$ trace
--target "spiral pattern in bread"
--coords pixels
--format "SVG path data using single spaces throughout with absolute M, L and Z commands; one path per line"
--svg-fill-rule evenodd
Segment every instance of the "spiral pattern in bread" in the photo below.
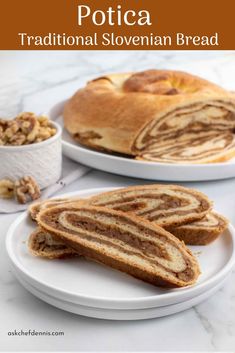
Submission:
M 200 272 L 197 261 L 191 253 L 182 242 L 168 232 L 154 224 L 141 218 L 118 211 L 111 210 L 106 208 L 85 206 L 76 206 L 65 207 L 59 206 L 41 211 L 37 218 L 40 227 L 49 234 L 55 235 L 61 239 L 65 244 L 84 256 L 92 260 L 100 262 L 109 266 L 127 273 L 135 277 L 155 285 L 171 287 L 178 287 L 191 285 L 196 281 Z
M 106 207 L 112 209 L 135 214 L 136 215 L 155 223 L 163 227 L 176 226 L 190 222 L 204 217 L 208 213 L 212 206 L 212 204 L 205 195 L 195 190 L 176 185 L 171 185 L 151 184 L 153 185 L 138 186 L 123 188 L 116 190 L 99 194 L 96 196 L 90 198 L 86 201 L 89 205 Z
M 226 218 L 213 211 L 207 214 L 203 219 L 186 224 L 181 226 L 175 227 L 170 227 L 166 229 L 179 239 L 183 241 L 188 245 L 206 245 L 214 241 L 218 236 L 224 232 L 228 225 L 228 222 Z M 64 258 L 66 257 L 77 256 L 79 255 L 75 250 L 68 246 L 62 241 L 55 236 L 45 232 L 39 228 L 38 228 L 30 235 L 28 243 L 29 250 L 34 256 L 38 256 L 51 259 Z
M 207 214 L 203 219 L 196 221 L 183 225 L 176 227 L 168 227 L 167 230 L 173 234 L 178 238 L 188 245 L 206 245 L 210 243 L 215 240 L 218 236 L 224 232 L 228 225 L 228 220 L 224 217 L 214 211 Z
M 168 139 L 159 141 L 150 145 L 143 150 L 143 154 L 139 154 L 138 160 L 140 159 L 158 162 L 188 164 L 188 163 L 195 164 L 209 163 L 216 162 L 220 162 L 228 160 L 235 156 L 235 135 L 229 132 L 207 131 L 209 132 L 188 133 L 172 139 Z

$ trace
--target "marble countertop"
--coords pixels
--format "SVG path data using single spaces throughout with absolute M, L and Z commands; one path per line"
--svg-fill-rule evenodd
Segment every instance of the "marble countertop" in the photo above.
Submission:
M 1 314 L 0 327 L 0 350 L 5 351 L 154 351 L 162 352 L 177 351 L 235 351 L 235 271 L 222 289 L 209 299 L 193 308 L 172 316 L 156 319 L 140 321 L 120 322 L 100 320 L 83 317 L 59 310 L 39 300 L 24 289 L 12 274 L 4 243 L 7 229 L 18 214 L 0 215 L 0 310 Z M 9 117 L 23 111 L 47 112 L 55 103 L 70 96 L 82 82 L 91 77 L 109 72 L 147 69 L 148 68 L 168 68 L 188 71 L 213 81 L 231 90 L 235 90 L 235 52 L 214 52 L 140 51 L 81 52 L 65 51 L 30 51 L 26 52 L 2 51 L 0 55 L 0 117 Z M 235 226 L 235 200 L 234 196 L 235 178 L 226 181 L 194 183 L 187 184 L 207 193 L 215 202 L 216 209 L 224 214 Z M 95 170 L 65 188 L 62 193 L 94 187 L 131 185 L 141 181 L 134 179 L 117 176 Z M 15 330 L 64 331 L 64 336 L 55 337 L 9 336 L 7 332 Z

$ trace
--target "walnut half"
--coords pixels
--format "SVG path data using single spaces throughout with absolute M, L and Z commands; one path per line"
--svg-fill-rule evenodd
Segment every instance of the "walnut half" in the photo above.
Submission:
M 24 204 L 32 200 L 35 200 L 39 198 L 41 193 L 40 194 L 40 189 L 36 182 L 33 178 L 29 176 L 25 176 L 17 181 L 16 183 L 15 181 L 15 194 L 16 198 L 19 203 Z
M 25 176 L 15 182 L 8 179 L 4 179 L 0 180 L 0 198 L 9 199 L 10 199 L 15 197 L 19 203 L 24 204 L 30 201 L 35 200 L 39 198 L 41 194 L 39 186 L 33 178 L 29 176 Z
M 8 179 L 3 179 L 1 180 L 0 181 L 0 198 L 9 199 L 14 197 L 14 182 Z

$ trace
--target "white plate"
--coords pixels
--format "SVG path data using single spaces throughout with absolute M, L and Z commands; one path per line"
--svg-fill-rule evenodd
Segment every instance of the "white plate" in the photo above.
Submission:
M 28 214 L 24 213 L 16 219 L 9 229 L 6 240 L 7 251 L 14 268 L 20 273 L 22 278 L 38 289 L 50 295 L 66 301 L 70 301 L 77 304 L 99 308 L 120 309 L 138 309 L 165 306 L 165 305 L 174 304 L 193 298 L 208 290 L 220 282 L 231 270 L 235 260 L 235 229 L 230 225 L 228 230 L 214 242 L 207 246 L 202 246 L 190 247 L 193 252 L 199 253 L 198 258 L 202 272 L 196 285 L 187 288 L 173 289 L 169 290 L 158 288 L 133 278 L 132 277 L 99 264 L 88 261 L 82 258 L 78 258 L 63 260 L 54 260 L 52 261 L 33 257 L 28 251 L 26 242 L 29 235 L 35 227 L 35 223 L 30 220 Z M 72 196 L 86 197 L 110 190 L 112 188 L 104 188 L 100 189 L 92 189 L 79 192 L 75 192 L 65 195 L 65 197 Z
M 193 165 L 161 163 L 134 160 L 134 159 L 117 156 L 106 153 L 98 152 L 80 145 L 72 139 L 65 129 L 63 129 L 62 139 L 63 153 L 70 158 L 85 165 L 104 171 L 125 176 L 152 180 L 173 181 L 194 181 L 217 180 L 235 177 L 235 159 L 222 163 L 201 164 Z M 49 113 L 50 117 L 54 120 L 57 120 L 63 126 L 61 115 L 66 101 L 63 101 L 54 106 Z
M 157 318 L 174 314 L 183 311 L 192 307 L 202 302 L 210 297 L 225 284 L 228 276 L 225 278 L 218 284 L 207 291 L 193 298 L 188 300 L 181 303 L 164 306 L 155 308 L 133 309 L 128 310 L 114 309 L 97 308 L 81 305 L 60 299 L 59 299 L 39 290 L 33 286 L 21 277 L 20 273 L 15 270 L 15 274 L 19 281 L 27 290 L 40 299 L 60 309 L 80 315 L 85 316 L 102 319 L 115 320 L 139 320 L 146 319 Z

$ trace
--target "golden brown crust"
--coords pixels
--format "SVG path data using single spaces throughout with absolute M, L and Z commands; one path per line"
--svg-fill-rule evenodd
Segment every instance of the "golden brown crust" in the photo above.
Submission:
M 101 149 L 135 156 L 140 154 L 136 147 L 136 140 L 145 127 L 149 125 L 152 121 L 157 121 L 164 116 L 175 111 L 176 112 L 186 108 L 190 110 L 192 106 L 217 105 L 228 108 L 228 111 L 235 112 L 235 95 L 207 81 L 200 78 L 183 72 L 166 70 L 151 70 L 136 74 L 131 73 L 127 74 L 113 74 L 102 77 L 88 83 L 87 86 L 77 91 L 73 97 L 69 100 L 64 109 L 64 121 L 65 127 L 78 141 L 87 146 L 97 149 Z
M 129 78 L 124 81 L 123 88 L 124 92 L 136 92 L 149 93 L 157 95 L 172 95 L 181 94 L 196 93 L 203 90 L 215 90 L 220 93 L 222 90 L 221 88 L 205 80 L 190 74 L 181 71 L 163 70 L 153 70 L 149 70 L 132 74 Z

